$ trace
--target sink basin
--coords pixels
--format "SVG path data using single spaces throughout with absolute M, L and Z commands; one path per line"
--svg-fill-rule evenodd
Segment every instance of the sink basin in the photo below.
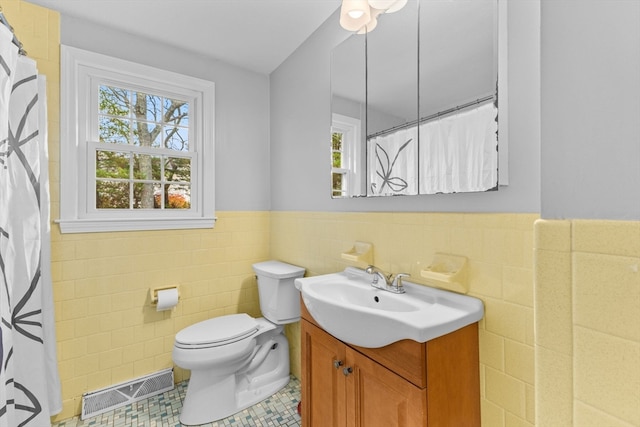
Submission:
M 484 313 L 483 303 L 477 298 L 404 281 L 405 294 L 397 294 L 371 287 L 372 276 L 359 268 L 348 267 L 343 272 L 296 279 L 295 283 L 310 314 L 321 327 L 337 338 L 347 343 L 361 347 L 374 348 L 382 347 L 404 339 L 410 339 L 421 343 L 449 333 L 480 320 Z

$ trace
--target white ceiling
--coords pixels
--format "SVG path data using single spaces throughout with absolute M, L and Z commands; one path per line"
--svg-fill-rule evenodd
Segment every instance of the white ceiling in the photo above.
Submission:
M 341 0 L 27 0 L 32 3 L 58 11 L 62 14 L 96 23 L 214 58 L 261 73 L 269 74 L 276 68 L 322 24 L 340 5 Z

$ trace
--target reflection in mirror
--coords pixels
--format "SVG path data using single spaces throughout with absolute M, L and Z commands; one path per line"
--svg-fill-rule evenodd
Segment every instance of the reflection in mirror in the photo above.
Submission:
M 498 174 L 497 133 L 497 108 L 494 104 L 497 85 L 497 0 L 429 0 L 420 3 L 420 100 L 419 107 L 421 119 L 419 128 L 420 148 L 419 158 L 420 168 L 420 194 L 470 192 L 497 189 Z
M 366 121 L 366 73 L 365 36 L 355 34 L 333 49 L 331 56 L 331 100 L 332 122 L 331 131 L 332 197 L 351 197 L 363 195 L 365 191 L 365 157 L 364 140 Z
M 404 8 L 396 12 L 379 16 L 377 29 L 366 34 L 367 42 L 367 196 L 396 195 L 418 195 L 418 137 L 415 123 L 418 117 L 418 0 L 410 0 Z M 411 122 L 415 126 L 405 126 Z
M 446 193 L 489 190 L 497 188 L 497 79 L 497 0 L 421 0 L 410 0 L 400 12 L 380 15 L 376 29 L 364 35 L 353 35 L 333 50 L 331 63 L 332 155 L 332 197 L 345 197 Z

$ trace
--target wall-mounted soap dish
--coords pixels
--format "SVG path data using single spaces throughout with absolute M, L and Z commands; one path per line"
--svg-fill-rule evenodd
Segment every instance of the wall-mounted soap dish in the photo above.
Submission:
M 350 261 L 364 264 L 369 265 L 373 264 L 373 247 L 372 243 L 356 241 L 353 247 L 348 251 L 341 254 L 342 259 Z
M 438 287 L 465 294 L 468 293 L 467 276 L 467 258 L 463 256 L 453 255 L 440 253 L 436 253 L 431 265 L 421 271 L 421 277 L 427 280 L 425 281 Z

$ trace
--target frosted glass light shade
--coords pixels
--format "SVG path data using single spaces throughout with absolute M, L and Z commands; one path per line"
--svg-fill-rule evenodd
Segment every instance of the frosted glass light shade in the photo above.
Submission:
M 377 19 L 380 14 L 384 13 L 384 11 L 371 7 L 370 10 L 371 18 L 369 22 L 367 23 L 362 27 L 360 29 L 357 33 L 358 34 L 364 34 L 370 32 L 374 29 L 375 29 L 378 23 Z
M 385 10 L 392 6 L 395 1 L 397 0 L 369 0 L 368 2 L 371 7 L 378 9 Z
M 340 15 L 340 23 L 343 28 L 350 31 L 358 31 L 371 20 L 371 11 L 367 0 L 343 0 Z
M 376 28 L 378 22 L 376 17 L 373 17 L 368 23 L 361 27 L 357 34 L 364 34 L 369 32 Z
M 403 8 L 407 4 L 407 0 L 369 0 L 369 4 L 372 8 L 384 10 L 387 13 L 392 13 L 397 11 Z

